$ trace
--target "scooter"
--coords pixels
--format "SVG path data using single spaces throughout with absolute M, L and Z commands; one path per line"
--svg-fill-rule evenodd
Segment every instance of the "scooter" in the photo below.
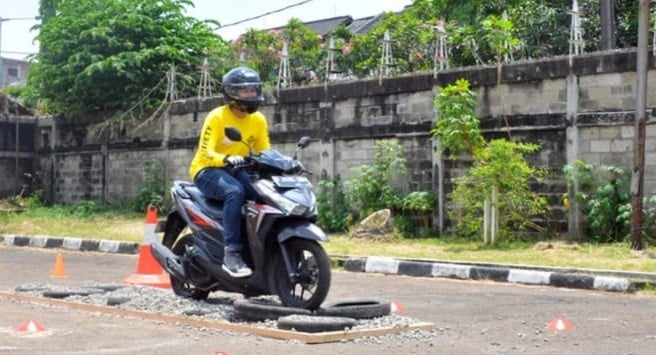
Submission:
M 320 243 L 329 241 L 327 235 L 315 224 L 317 217 L 316 200 L 311 183 L 306 176 L 309 172 L 297 158 L 297 151 L 310 145 L 310 137 L 301 137 L 291 158 L 273 148 L 254 155 L 250 146 L 245 165 L 233 168 L 247 169 L 251 178 L 251 185 L 257 194 L 257 199 L 247 202 L 242 210 L 242 241 L 245 247 L 243 252 L 244 260 L 254 272 L 247 278 L 233 278 L 221 268 L 224 251 L 221 201 L 207 198 L 193 183 L 185 181 L 175 181 L 171 190 L 173 208 L 167 215 L 162 243 L 151 243 L 151 250 L 155 259 L 170 276 L 172 289 L 179 296 L 195 299 L 206 299 L 210 292 L 219 290 L 240 293 L 247 297 L 266 295 L 277 295 L 284 306 L 313 310 L 318 309 L 329 291 L 331 280 L 331 261 Z M 238 130 L 228 126 L 224 132 L 231 141 L 244 143 Z M 186 228 L 192 232 L 179 237 Z

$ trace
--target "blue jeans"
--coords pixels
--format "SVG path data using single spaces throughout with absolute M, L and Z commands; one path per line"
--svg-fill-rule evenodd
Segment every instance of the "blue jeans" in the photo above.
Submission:
M 224 244 L 227 250 L 240 252 L 244 249 L 240 239 L 241 231 L 241 210 L 246 198 L 252 198 L 254 192 L 249 182 L 249 177 L 246 171 L 242 169 L 206 168 L 197 173 L 193 183 L 208 197 L 223 201 Z

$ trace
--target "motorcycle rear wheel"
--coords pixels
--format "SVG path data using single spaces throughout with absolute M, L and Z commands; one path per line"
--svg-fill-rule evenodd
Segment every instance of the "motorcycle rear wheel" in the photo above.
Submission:
M 210 291 L 199 289 L 188 283 L 173 276 L 170 277 L 171 282 L 171 286 L 175 294 L 182 297 L 200 300 L 206 300 L 210 292 Z M 177 256 L 182 256 L 185 251 L 185 247 L 193 245 L 193 240 L 191 235 L 185 235 L 176 242 L 171 250 Z
M 269 272 L 269 279 L 273 284 L 273 288 L 283 304 L 289 307 L 303 308 L 311 310 L 317 309 L 325 299 L 331 284 L 331 266 L 329 257 L 321 245 L 314 241 L 296 238 L 284 242 L 288 253 L 295 277 L 289 276 L 282 257 L 279 252 L 275 257 Z

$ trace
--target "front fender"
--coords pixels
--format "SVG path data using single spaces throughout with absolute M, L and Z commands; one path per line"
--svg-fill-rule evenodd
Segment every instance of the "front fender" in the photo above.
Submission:
M 287 223 L 285 220 L 286 224 L 280 231 L 278 234 L 278 242 L 281 243 L 293 237 L 297 237 L 310 240 L 321 241 L 328 242 L 328 237 L 323 231 L 323 230 L 313 223 L 306 221 L 295 221 Z

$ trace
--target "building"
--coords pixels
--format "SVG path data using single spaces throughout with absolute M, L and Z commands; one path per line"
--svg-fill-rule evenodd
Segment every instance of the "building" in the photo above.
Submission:
M 9 58 L 0 58 L 0 88 L 3 88 L 9 85 L 15 84 L 20 85 L 24 85 L 26 82 L 29 69 L 29 64 L 27 61 Z

